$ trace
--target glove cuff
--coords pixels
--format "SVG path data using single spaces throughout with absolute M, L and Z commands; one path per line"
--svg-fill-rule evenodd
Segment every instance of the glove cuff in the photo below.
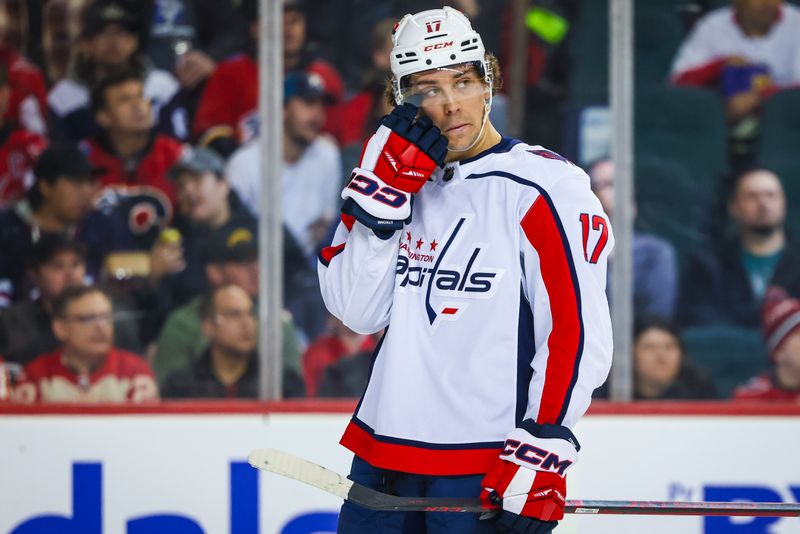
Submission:
M 577 462 L 577 455 L 579 447 L 575 438 L 571 431 L 565 427 L 557 425 L 539 425 L 532 421 L 526 421 L 508 435 L 503 450 L 500 454 L 500 458 L 525 468 L 537 471 L 550 472 L 563 476 L 570 467 Z
M 396 231 L 403 228 L 404 221 L 392 220 L 378 218 L 370 214 L 366 211 L 352 198 L 347 198 L 343 204 L 341 211 L 342 213 L 353 216 L 357 221 L 371 229 L 379 239 L 387 240 L 392 237 Z

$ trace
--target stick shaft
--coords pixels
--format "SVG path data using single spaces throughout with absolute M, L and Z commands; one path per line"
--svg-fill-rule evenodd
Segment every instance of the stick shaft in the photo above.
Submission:
M 338 496 L 368 509 L 384 511 L 477 512 L 488 511 L 477 498 L 449 498 L 403 497 L 383 493 L 353 482 L 331 470 L 290 454 L 272 449 L 259 449 L 249 454 L 249 462 L 254 467 L 300 481 Z M 777 516 L 800 517 L 800 504 L 787 503 L 733 502 L 625 501 L 591 500 L 567 500 L 564 513 L 574 514 L 665 515 L 722 516 Z

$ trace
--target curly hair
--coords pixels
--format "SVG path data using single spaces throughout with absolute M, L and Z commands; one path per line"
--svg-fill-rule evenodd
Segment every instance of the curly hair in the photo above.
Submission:
M 503 84 L 503 80 L 498 61 L 496 57 L 491 52 L 485 52 L 485 60 L 488 65 L 492 80 L 492 95 L 496 95 L 502 88 Z M 391 106 L 397 106 L 393 88 L 394 77 L 388 77 L 384 85 L 384 97 L 387 103 Z

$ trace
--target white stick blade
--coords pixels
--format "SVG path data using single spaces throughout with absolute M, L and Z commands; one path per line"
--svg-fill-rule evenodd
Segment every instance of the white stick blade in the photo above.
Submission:
M 333 471 L 314 463 L 279 450 L 263 448 L 252 451 L 248 457 L 248 461 L 253 467 L 275 473 L 313 486 L 346 499 L 353 482 Z

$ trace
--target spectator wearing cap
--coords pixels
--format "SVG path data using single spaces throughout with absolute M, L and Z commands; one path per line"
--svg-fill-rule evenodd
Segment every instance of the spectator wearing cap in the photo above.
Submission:
M 25 366 L 22 381 L 14 390 L 14 399 L 21 403 L 48 402 L 70 402 L 91 403 L 102 402 L 125 403 L 139 403 L 158 400 L 158 392 L 152 371 L 144 359 L 114 346 L 113 308 L 110 298 L 99 288 L 91 286 L 74 286 L 65 290 L 55 301 L 53 312 L 53 330 L 60 343 L 60 347 L 49 353 L 41 355 Z
M 207 260 L 208 243 L 224 242 L 223 238 L 234 234 L 238 229 L 250 236 L 255 234 L 257 221 L 243 206 L 236 193 L 231 191 L 226 175 L 222 158 L 210 149 L 187 147 L 182 156 L 168 172 L 168 176 L 176 191 L 178 209 L 175 220 L 175 226 L 181 234 L 186 268 L 181 272 L 171 277 L 167 282 L 175 304 L 182 304 L 207 290 L 207 286 L 203 267 Z
M 128 223 L 130 231 L 142 248 L 149 248 L 162 228 L 171 221 L 175 196 L 174 187 L 167 177 L 167 171 L 180 157 L 182 150 L 180 142 L 154 131 L 150 104 L 145 95 L 144 85 L 138 74 L 130 70 L 110 75 L 99 82 L 92 90 L 92 110 L 100 128 L 98 134 L 82 143 L 102 187 L 98 204 L 106 212 L 118 212 Z
M 82 22 L 82 35 L 77 48 L 76 64 L 73 75 L 56 83 L 49 92 L 48 101 L 52 119 L 52 134 L 54 138 L 76 141 L 93 136 L 96 132 L 95 116 L 92 112 L 90 89 L 109 75 L 127 71 L 136 72 L 143 82 L 144 96 L 154 105 L 150 111 L 155 118 L 161 105 L 169 101 L 178 89 L 179 84 L 169 72 L 153 68 L 148 59 L 140 51 L 144 31 L 131 3 L 118 0 L 95 0 L 86 8 Z
M 216 232 L 207 241 L 204 269 L 207 287 L 214 288 L 233 284 L 245 291 L 253 300 L 257 299 L 259 289 L 258 254 L 254 231 L 248 227 L 231 226 L 226 234 L 224 230 Z M 152 364 L 158 378 L 163 382 L 173 371 L 190 367 L 201 358 L 208 345 L 208 341 L 202 328 L 200 309 L 203 298 L 201 293 L 184 305 L 174 310 L 166 319 L 156 344 L 156 349 Z M 286 313 L 282 316 L 283 362 L 285 368 L 300 372 L 300 357 L 299 338 L 290 314 Z
M 46 149 L 40 156 L 34 168 L 35 182 L 24 199 L 12 208 L 0 211 L 0 307 L 8 307 L 12 301 L 30 298 L 31 285 L 25 273 L 33 245 L 46 235 L 53 234 L 62 235 L 80 242 L 86 247 L 86 271 L 90 278 L 97 279 L 105 259 L 112 251 L 132 249 L 134 243 L 123 221 L 113 215 L 107 215 L 93 208 L 93 202 L 97 189 L 97 180 L 84 154 L 75 145 L 55 144 Z
M 342 185 L 341 157 L 338 148 L 328 137 L 320 134 L 325 114 L 324 100 L 325 94 L 314 75 L 299 71 L 288 74 L 284 83 L 284 117 L 283 140 L 284 164 L 282 176 L 282 203 L 284 223 L 303 250 L 309 261 L 313 261 L 315 249 L 338 212 L 340 201 L 339 196 Z M 261 180 L 260 171 L 261 157 L 258 142 L 254 141 L 238 150 L 230 159 L 227 169 L 231 184 L 254 215 L 259 211 Z
M 257 325 L 252 297 L 238 285 L 226 284 L 211 289 L 203 298 L 199 306 L 202 330 L 208 341 L 208 346 L 194 364 L 170 374 L 163 384 L 162 391 L 164 398 L 258 398 L 259 390 L 258 356 L 256 351 L 257 341 Z M 296 369 L 283 367 L 283 397 L 303 397 L 304 391 L 302 379 Z
M 193 126 L 195 134 L 203 145 L 211 143 L 228 147 L 233 143 L 243 144 L 255 138 L 259 133 L 258 116 L 258 72 L 256 52 L 259 32 L 257 0 L 243 0 L 241 7 L 242 16 L 247 22 L 250 41 L 247 53 L 238 55 L 220 63 L 208 81 L 196 113 Z M 344 88 L 341 78 L 331 65 L 310 55 L 306 49 L 305 11 L 303 2 L 291 1 L 284 4 L 284 68 L 286 73 L 296 70 L 300 70 L 316 75 L 317 83 L 330 98 L 327 102 L 330 113 L 325 124 L 326 131 L 336 133 L 341 121 L 337 107 L 343 96 Z
M 10 206 L 21 199 L 33 182 L 33 166 L 38 156 L 47 144 L 46 139 L 40 135 L 20 126 L 18 122 L 6 119 L 6 113 L 11 103 L 12 91 L 8 78 L 8 69 L 0 60 L 0 208 L 5 208 Z
M 35 299 L 18 301 L 6 310 L 0 310 L 0 352 L 7 361 L 24 365 L 40 354 L 56 349 L 59 343 L 52 329 L 52 325 L 54 302 L 66 288 L 83 284 L 86 276 L 86 248 L 82 243 L 59 234 L 47 234 L 34 244 L 29 259 L 28 273 L 38 295 Z
M 775 286 L 768 290 L 762 315 L 762 328 L 771 366 L 770 371 L 763 375 L 755 377 L 734 391 L 734 398 L 738 400 L 791 400 L 800 401 L 800 300 L 789 296 L 782 288 Z

